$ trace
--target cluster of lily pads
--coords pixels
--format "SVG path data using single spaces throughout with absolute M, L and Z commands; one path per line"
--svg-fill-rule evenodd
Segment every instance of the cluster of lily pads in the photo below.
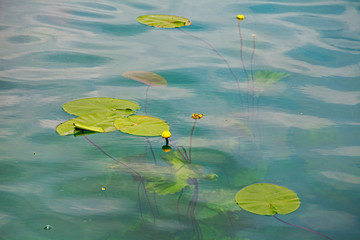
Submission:
M 65 111 L 78 117 L 67 121 L 57 126 L 56 131 L 63 136 L 65 135 L 78 134 L 85 131 L 103 133 L 112 132 L 118 129 L 122 132 L 134 135 L 143 136 L 160 136 L 163 131 L 169 131 L 169 125 L 163 120 L 155 117 L 143 115 L 135 115 L 135 111 L 141 109 L 137 103 L 128 100 L 109 98 L 101 98 L 86 98 L 72 101 L 64 104 L 63 108 Z
M 56 129 L 61 136 L 65 135 L 89 133 L 104 133 L 119 130 L 125 133 L 141 136 L 161 136 L 164 131 L 169 131 L 169 125 L 163 120 L 159 118 L 145 115 L 137 115 L 136 111 L 141 107 L 136 103 L 128 100 L 109 98 L 86 98 L 64 103 L 63 108 L 66 112 L 78 116 L 61 124 Z M 139 173 L 142 179 L 147 180 L 146 189 L 160 195 L 174 194 L 181 192 L 178 203 L 182 195 L 182 191 L 186 188 L 194 188 L 195 192 L 189 204 L 188 213 L 193 211 L 192 222 L 196 223 L 194 214 L 197 200 L 199 196 L 198 181 L 202 179 L 216 180 L 218 177 L 215 173 L 205 174 L 201 165 L 191 164 L 191 139 L 190 137 L 189 159 L 179 150 L 161 157 L 167 165 L 157 165 L 132 162 L 125 164 L 118 162 L 111 167 L 130 173 Z M 288 214 L 297 210 L 300 205 L 300 200 L 295 192 L 282 186 L 268 183 L 256 183 L 243 188 L 229 197 L 223 190 L 219 190 L 214 193 L 208 193 L 207 197 L 214 195 L 208 202 L 209 208 L 214 208 L 221 212 L 236 211 L 242 209 L 260 215 L 270 215 L 287 224 L 294 226 L 276 217 L 275 214 Z M 145 15 L 137 18 L 140 23 L 150 26 L 162 28 L 177 28 L 192 25 L 189 19 L 168 15 Z M 289 75 L 284 73 L 265 70 L 256 72 L 252 77 L 256 85 L 253 89 L 254 96 L 259 97 L 265 89 Z M 167 81 L 159 75 L 154 73 L 141 71 L 131 71 L 123 74 L 123 76 L 151 86 L 162 86 L 167 85 Z M 191 138 L 193 133 L 196 121 L 200 116 L 195 122 L 191 131 Z M 238 18 L 240 22 L 246 17 Z

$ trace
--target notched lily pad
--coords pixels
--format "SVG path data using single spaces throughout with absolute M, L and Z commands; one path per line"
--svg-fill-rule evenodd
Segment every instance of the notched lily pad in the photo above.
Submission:
M 121 131 L 129 134 L 141 136 L 159 136 L 161 135 L 163 131 L 168 131 L 169 129 L 169 125 L 163 120 L 155 117 L 138 115 L 134 115 L 126 118 L 124 117 L 116 119 L 114 123 L 114 126 Z
M 185 18 L 171 15 L 142 15 L 144 16 L 140 16 L 136 19 L 141 23 L 150 26 L 162 28 L 173 28 L 187 26 L 191 25 L 191 21 Z
M 300 200 L 295 192 L 287 188 L 280 186 L 272 184 L 266 183 L 259 183 L 245 187 L 239 191 L 236 195 L 235 199 L 239 206 L 243 209 L 250 212 L 261 215 L 265 215 L 286 214 L 290 213 L 298 209 L 300 205 Z
M 162 86 L 167 85 L 167 83 L 166 79 L 159 75 L 155 73 L 143 71 L 129 71 L 122 74 L 125 77 L 133 80 L 138 81 L 150 86 Z
M 125 111 L 120 111 L 100 113 L 96 113 L 85 115 L 79 117 L 65 122 L 57 126 L 56 131 L 62 136 L 76 134 L 82 130 L 85 130 L 95 132 L 111 132 L 117 130 L 114 126 L 114 121 L 120 117 L 131 114 L 136 112 L 129 110 L 123 110 Z
M 71 114 L 79 116 L 96 113 L 103 112 L 112 112 L 137 110 L 141 108 L 139 106 L 137 103 L 122 99 L 106 98 L 98 97 L 100 98 L 88 98 L 75 100 L 64 104 L 63 109 L 67 112 Z

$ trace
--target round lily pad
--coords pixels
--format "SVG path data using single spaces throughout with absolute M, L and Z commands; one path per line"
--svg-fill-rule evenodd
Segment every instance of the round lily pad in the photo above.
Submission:
M 117 130 L 114 126 L 114 122 L 117 118 L 121 117 L 135 113 L 134 111 L 128 110 L 121 111 L 111 112 L 100 113 L 96 113 L 85 115 L 79 117 L 65 122 L 57 126 L 56 131 L 62 136 L 68 135 L 75 134 L 82 130 L 85 130 L 95 132 L 111 132 Z
M 129 134 L 141 136 L 161 136 L 161 135 L 163 131 L 167 131 L 169 130 L 169 126 L 166 122 L 161 119 L 155 117 L 138 115 L 134 115 L 126 118 L 125 117 L 121 118 L 119 118 L 114 122 L 114 126 L 121 131 Z
M 167 85 L 167 83 L 166 79 L 159 75 L 155 73 L 143 71 L 129 71 L 122 74 L 125 77 L 133 80 L 138 81 L 150 86 L 156 86 Z
M 287 188 L 277 185 L 266 183 L 259 183 L 245 187 L 238 192 L 235 197 L 236 201 L 241 208 L 245 210 L 256 214 L 263 215 L 288 214 L 298 209 L 300 205 L 300 200 L 295 192 Z
M 187 26 L 191 25 L 191 21 L 185 18 L 171 15 L 142 15 L 144 16 L 139 16 L 137 19 L 140 23 L 151 26 L 162 28 L 173 28 Z
M 75 100 L 64 104 L 63 109 L 67 112 L 78 116 L 102 112 L 114 112 L 128 110 L 136 110 L 141 109 L 137 103 L 122 99 L 106 98 L 98 97 L 100 98 L 88 98 Z

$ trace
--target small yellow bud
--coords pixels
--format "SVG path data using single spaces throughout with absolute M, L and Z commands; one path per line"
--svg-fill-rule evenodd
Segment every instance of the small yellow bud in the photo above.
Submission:
M 162 138 L 170 138 L 171 136 L 171 135 L 170 131 L 163 131 L 162 135 L 161 133 Z
M 200 119 L 205 115 L 201 114 L 196 113 L 192 114 L 191 118 L 192 117 L 194 119 Z
M 104 191 L 106 190 L 106 187 L 101 187 L 101 190 Z
M 241 21 L 245 19 L 245 16 L 243 15 L 239 15 L 241 14 L 237 15 L 236 19 L 237 17 L 237 20 Z
M 252 37 L 256 37 L 256 34 L 252 34 Z

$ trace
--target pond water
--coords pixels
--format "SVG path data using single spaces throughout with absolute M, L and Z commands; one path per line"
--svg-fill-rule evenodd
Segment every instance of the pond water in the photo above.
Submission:
M 284 221 L 316 231 L 332 239 L 359 240 L 360 232 L 359 206 L 360 194 L 360 56 L 360 5 L 357 0 L 231 1 L 200 0 L 196 1 L 82 0 L 45 1 L 1 0 L 0 5 L 0 108 L 1 112 L 0 133 L 0 202 L 0 239 L 68 239 L 235 239 L 246 240 L 289 239 L 326 239 L 324 236 L 285 224 L 270 216 L 257 215 L 240 209 L 235 203 L 235 194 L 244 187 L 256 183 L 271 183 L 286 187 L 297 193 L 301 201 L 300 209 L 287 215 L 275 215 Z M 194 122 L 192 113 L 203 113 L 204 117 L 196 122 L 191 145 L 192 167 L 210 176 L 206 178 L 194 177 L 184 181 L 169 163 L 178 151 L 173 145 L 170 154 L 160 149 L 165 142 L 161 137 L 141 137 L 123 133 L 119 131 L 87 135 L 88 140 L 82 136 L 60 136 L 56 131 L 57 125 L 74 117 L 61 108 L 65 102 L 88 97 L 109 97 L 134 101 L 141 106 L 138 114 L 155 116 L 165 120 L 170 126 L 172 143 L 189 151 L 191 130 Z M 160 29 L 140 24 L 135 18 L 148 14 L 169 14 L 188 18 L 193 24 L 180 29 Z M 169 84 L 165 87 L 150 87 L 146 95 L 147 85 L 121 76 L 125 72 L 135 70 L 154 72 L 164 77 Z M 145 192 L 140 178 L 125 168 L 120 168 L 114 159 L 137 168 L 144 178 Z M 259 86 L 254 84 L 253 79 L 273 79 L 281 75 L 277 83 Z M 240 13 L 247 18 L 239 23 L 235 18 Z M 100 151 L 91 141 L 105 152 Z

